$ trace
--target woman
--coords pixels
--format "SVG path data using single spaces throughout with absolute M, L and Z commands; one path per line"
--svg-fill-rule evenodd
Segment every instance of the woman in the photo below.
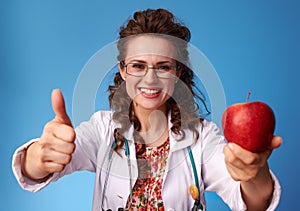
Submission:
M 190 39 L 190 30 L 176 21 L 172 13 L 164 9 L 138 11 L 120 31 L 118 64 L 119 70 L 114 79 L 114 85 L 109 87 L 110 93 L 109 100 L 113 111 L 97 111 L 91 119 L 74 129 L 66 112 L 62 93 L 55 89 L 52 94 L 52 104 L 56 117 L 46 125 L 40 138 L 31 141 L 18 149 L 14 155 L 13 168 L 16 177 L 23 188 L 35 192 L 63 176 L 79 170 L 87 170 L 96 172 L 96 178 L 93 205 L 93 210 L 191 210 L 205 209 L 204 191 L 215 191 L 234 210 L 275 210 L 280 196 L 280 187 L 276 178 L 269 170 L 267 160 L 273 149 L 281 145 L 281 137 L 274 137 L 270 149 L 262 153 L 252 153 L 235 144 L 226 144 L 215 124 L 199 117 L 195 99 L 193 73 L 189 66 L 187 43 Z

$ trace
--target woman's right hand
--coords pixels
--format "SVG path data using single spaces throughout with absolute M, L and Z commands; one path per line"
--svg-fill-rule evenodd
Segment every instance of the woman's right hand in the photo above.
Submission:
M 25 161 L 23 164 L 23 168 L 24 174 L 32 179 L 38 180 L 46 177 L 50 174 L 56 172 L 61 172 L 64 168 L 70 162 L 72 158 L 72 154 L 75 149 L 75 143 L 74 143 L 76 135 L 69 117 L 66 112 L 64 99 L 62 94 L 60 90 L 56 89 L 52 91 L 52 106 L 54 111 L 56 115 L 54 119 L 46 124 L 43 131 L 41 138 L 36 142 L 29 146 L 26 153 Z

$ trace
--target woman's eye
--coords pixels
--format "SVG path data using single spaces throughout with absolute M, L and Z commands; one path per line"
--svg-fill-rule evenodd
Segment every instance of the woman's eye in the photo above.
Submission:
M 160 70 L 166 71 L 170 71 L 172 67 L 168 65 L 161 65 L 157 68 Z
M 145 65 L 143 64 L 132 64 L 132 67 L 135 69 L 144 70 L 145 69 Z

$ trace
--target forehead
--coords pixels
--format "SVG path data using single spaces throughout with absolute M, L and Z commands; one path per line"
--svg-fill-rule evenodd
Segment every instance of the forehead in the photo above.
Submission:
M 176 60 L 176 50 L 172 42 L 164 38 L 148 35 L 141 35 L 143 36 L 138 36 L 133 38 L 128 41 L 127 46 L 126 53 L 126 57 L 129 58 L 139 57 L 147 55 L 154 55 L 158 57 L 171 58 Z

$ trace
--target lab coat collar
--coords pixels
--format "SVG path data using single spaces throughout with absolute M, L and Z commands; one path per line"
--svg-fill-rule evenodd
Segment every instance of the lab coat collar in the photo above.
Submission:
M 190 146 L 195 143 L 195 140 L 194 133 L 188 129 L 184 129 L 185 137 L 185 138 L 181 140 L 182 136 L 182 134 L 174 134 L 171 130 L 172 125 L 174 125 L 171 122 L 171 112 L 169 112 L 168 115 L 168 126 L 169 132 L 170 148 L 170 152 L 173 152 L 187 147 Z M 128 139 L 129 144 L 132 148 L 134 146 L 134 142 L 133 135 L 134 129 L 133 124 L 132 124 L 129 129 L 121 134 L 127 139 Z

